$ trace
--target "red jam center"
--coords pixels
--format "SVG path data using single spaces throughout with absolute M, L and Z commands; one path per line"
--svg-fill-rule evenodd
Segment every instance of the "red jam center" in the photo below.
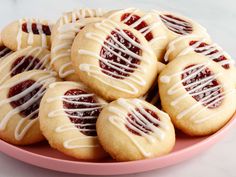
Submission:
M 21 116 L 26 117 L 30 115 L 30 119 L 34 119 L 38 117 L 38 111 L 37 111 L 39 107 L 42 96 L 42 95 L 38 93 L 40 92 L 38 91 L 42 92 L 42 90 L 40 91 L 40 90 L 42 87 L 42 85 L 39 85 L 33 90 L 29 92 L 26 93 L 28 94 L 24 94 L 24 96 L 15 101 L 10 102 L 10 105 L 14 108 L 16 108 L 23 105 L 27 103 L 32 99 L 33 100 L 32 104 L 28 105 L 26 109 L 22 109 L 20 113 Z M 33 80 L 26 80 L 10 88 L 8 94 L 8 98 L 10 98 L 15 96 L 25 91 L 34 84 L 35 84 L 35 81 Z
M 120 32 L 112 31 L 111 34 L 106 39 L 101 49 L 100 54 L 101 58 L 102 58 L 107 61 L 106 62 L 101 60 L 99 62 L 101 69 L 102 67 L 102 72 L 108 75 L 117 79 L 124 79 L 124 78 L 129 76 L 134 70 L 140 62 L 140 60 L 130 55 L 129 53 L 134 53 L 132 54 L 140 55 L 142 50 L 138 47 L 134 45 L 128 40 L 124 38 L 123 34 L 122 35 L 119 33 L 125 33 L 126 35 L 125 36 L 130 38 L 133 42 L 140 43 L 139 41 L 130 31 L 124 30 L 121 32 L 118 30 L 116 30 Z M 129 52 L 125 52 L 126 49 Z
M 131 25 L 140 19 L 140 16 L 133 14 L 132 16 L 131 13 L 126 13 L 122 15 L 121 20 L 122 21 L 126 22 L 124 23 L 130 26 Z M 143 21 L 140 23 L 136 26 L 135 25 L 135 29 L 139 31 L 140 30 L 144 28 L 147 28 L 148 26 L 148 24 L 144 21 Z M 145 35 L 145 37 L 147 40 L 148 41 L 152 40 L 153 38 L 153 36 L 151 32 L 149 32 L 146 34 L 146 33 L 148 29 L 145 30 L 141 32 L 147 35 Z
M 140 132 L 135 129 L 137 129 L 147 134 L 151 133 L 152 131 L 150 127 L 148 125 L 149 123 L 157 127 L 159 126 L 159 125 L 151 121 L 149 117 L 144 114 L 140 109 L 136 108 L 133 112 L 128 114 L 126 119 L 127 119 L 129 123 L 126 124 L 126 128 L 132 133 L 136 135 L 141 136 Z M 154 118 L 160 121 L 160 119 L 157 115 L 156 113 L 149 109 L 145 108 L 146 113 L 153 117 Z M 148 122 L 148 123 L 143 121 L 143 120 L 138 117 L 142 117 L 141 116 L 147 120 Z
M 188 68 L 188 71 L 183 73 L 181 77 L 182 77 L 182 80 L 191 75 L 195 75 L 184 81 L 182 83 L 185 87 L 186 91 L 190 92 L 191 90 L 192 97 L 197 101 L 205 100 L 202 103 L 202 105 L 206 106 L 210 109 L 216 108 L 220 106 L 222 102 L 222 99 L 218 99 L 222 97 L 221 94 L 220 96 L 222 90 L 218 88 L 215 87 L 219 85 L 218 80 L 214 79 L 206 79 L 213 75 L 209 68 L 201 69 L 204 67 L 202 66 L 196 67 L 192 69 L 189 68 L 196 66 L 195 65 L 191 65 L 185 68 L 186 71 Z M 198 82 L 198 84 L 191 85 L 196 82 Z M 204 98 L 208 97 L 208 99 L 203 100 L 205 99 Z M 197 89 L 194 88 L 198 87 Z M 200 86 L 203 85 L 205 86 Z M 220 101 L 215 101 L 218 100 Z
M 160 15 L 160 17 L 161 19 L 168 29 L 178 34 L 182 35 L 191 34 L 193 32 L 193 28 L 191 24 L 188 22 L 182 19 L 176 17 L 172 15 L 166 14 L 164 15 Z
M 75 125 L 80 131 L 82 133 L 88 136 L 95 136 L 97 135 L 96 130 L 96 124 L 97 118 L 102 108 L 98 108 L 97 102 L 95 97 L 90 95 L 86 96 L 88 93 L 82 90 L 78 89 L 71 89 L 73 90 L 69 90 L 63 95 L 67 96 L 66 100 L 63 101 L 63 107 L 68 110 L 73 109 L 81 109 L 81 111 L 66 111 L 66 112 L 69 116 L 70 121 L 75 124 Z M 78 97 L 69 98 L 69 96 L 78 96 Z M 80 96 L 81 94 L 86 95 L 84 96 Z
M 0 46 L 0 58 L 6 56 L 7 54 L 11 52 L 12 51 L 8 48 L 4 46 Z
M 211 56 L 215 54 L 219 53 L 219 50 L 215 48 L 214 51 L 213 49 L 212 51 L 213 47 L 209 47 L 209 44 L 208 44 L 204 42 L 199 43 L 199 41 L 190 41 L 189 45 L 192 46 L 194 45 L 195 52 L 200 53 L 206 52 L 208 50 L 209 50 L 211 51 L 206 53 L 208 54 L 204 54 L 207 56 Z M 219 55 L 221 56 L 216 56 L 213 60 L 213 61 L 218 62 L 219 62 L 223 61 L 228 60 L 224 55 Z M 222 68 L 229 69 L 230 67 L 230 65 L 229 64 L 225 64 L 221 66 L 224 67 Z M 196 46 L 196 43 L 198 43 L 200 44 Z
M 47 35 L 51 35 L 51 31 L 49 26 L 47 25 L 40 24 L 40 25 L 42 28 L 42 30 L 43 34 Z M 34 34 L 38 34 L 36 35 L 40 34 L 38 24 L 36 23 L 32 23 L 31 25 L 31 29 L 33 33 Z M 27 23 L 23 23 L 22 26 L 22 31 L 27 32 L 25 33 L 29 33 L 27 26 Z
M 16 60 L 12 65 L 11 68 L 11 72 L 12 70 L 11 75 L 12 77 L 23 72 L 32 70 L 37 69 L 43 69 L 45 68 L 41 68 L 43 63 L 40 63 L 40 60 L 37 58 L 32 57 L 34 56 L 29 56 L 27 57 L 23 56 L 17 59 Z

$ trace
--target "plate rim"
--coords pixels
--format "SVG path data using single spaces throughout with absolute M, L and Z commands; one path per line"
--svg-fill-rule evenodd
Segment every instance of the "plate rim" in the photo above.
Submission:
M 236 112 L 232 117 L 226 124 L 226 125 L 219 130 L 215 133 L 209 136 L 203 140 L 195 144 L 177 151 L 168 154 L 163 156 L 154 158 L 134 161 L 122 162 L 95 162 L 75 161 L 60 159 L 54 157 L 50 157 L 31 152 L 20 148 L 14 145 L 8 143 L 0 139 L 0 152 L 1 152 L 11 157 L 23 162 L 36 166 L 47 169 L 69 173 L 77 174 L 96 175 L 117 175 L 126 174 L 139 173 L 169 166 L 173 165 L 188 159 L 207 149 L 214 144 L 220 140 L 236 122 Z M 154 166 L 153 164 L 160 162 L 164 162 L 158 166 Z M 167 162 L 170 158 L 170 157 L 174 159 L 173 161 Z M 88 169 L 94 168 L 95 169 L 92 171 Z M 143 168 L 146 164 L 148 167 Z M 20 152 L 20 155 L 16 154 Z M 65 167 L 67 168 L 60 168 Z M 101 169 L 99 168 L 104 167 Z

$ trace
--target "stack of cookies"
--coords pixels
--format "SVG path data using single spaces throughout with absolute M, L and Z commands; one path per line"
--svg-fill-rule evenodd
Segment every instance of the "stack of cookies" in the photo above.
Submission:
M 229 121 L 236 111 L 236 71 L 233 60 L 224 50 L 212 41 L 205 28 L 190 19 L 175 13 L 169 12 L 151 11 L 147 12 L 134 8 L 120 10 L 104 11 L 100 9 L 80 9 L 65 13 L 53 24 L 45 20 L 33 19 L 21 19 L 10 24 L 2 30 L 0 40 L 0 138 L 7 142 L 17 145 L 31 145 L 47 139 L 51 147 L 80 160 L 101 160 L 110 156 L 118 161 L 130 161 L 161 156 L 171 152 L 175 144 L 175 129 L 179 129 L 190 136 L 203 136 L 213 134 L 221 128 Z

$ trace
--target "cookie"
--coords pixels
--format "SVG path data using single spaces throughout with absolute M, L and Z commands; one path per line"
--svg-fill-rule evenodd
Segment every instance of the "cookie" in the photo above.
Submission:
M 96 160 L 101 159 L 108 156 L 100 145 L 97 138 L 96 127 L 96 121 L 101 109 L 108 103 L 88 90 L 83 84 L 72 82 L 56 82 L 51 84 L 49 89 L 46 92 L 44 96 L 40 105 L 40 111 L 39 115 L 40 119 L 40 127 L 44 135 L 49 142 L 52 147 L 66 154 L 79 159 L 86 160 Z
M 107 106 L 103 109 L 98 118 L 96 126 L 99 140 L 103 147 L 112 157 L 118 161 L 123 161 L 140 160 L 142 159 L 156 157 L 169 153 L 172 149 L 175 143 L 175 131 L 173 126 L 168 115 L 147 102 L 137 99 L 125 99 L 121 98 L 117 100 L 112 102 Z
M 196 22 L 182 15 L 170 12 L 163 12 L 155 11 L 155 12 L 161 19 L 166 28 L 168 35 L 169 41 L 171 41 L 177 38 L 178 37 L 191 34 L 196 35 L 200 37 L 206 38 L 210 38 L 208 34 L 206 29 Z
M 163 110 L 169 114 L 175 126 L 187 134 L 194 136 L 200 136 L 212 134 L 224 126 L 230 119 L 236 111 L 236 94 L 234 84 L 225 73 L 225 70 L 215 62 L 211 61 L 205 56 L 198 54 L 190 54 L 188 55 L 180 56 L 168 64 L 164 70 L 160 73 L 159 80 L 159 91 Z
M 50 53 L 48 50 L 41 47 L 27 47 L 27 48 L 19 50 L 6 57 L 2 62 L 1 60 L 0 71 L 0 85 L 2 84 L 10 78 L 20 73 L 32 70 L 49 70 L 50 68 L 49 63 L 50 57 Z
M 22 49 L 28 47 L 28 46 L 41 47 L 45 48 L 50 49 L 51 43 L 50 39 L 52 24 L 45 20 L 42 20 L 30 18 L 31 19 L 21 19 L 17 21 L 15 21 L 11 23 L 4 28 L 1 33 L 2 40 L 5 46 L 9 48 L 14 51 Z
M 114 100 L 121 97 L 128 98 L 138 97 L 146 93 L 154 81 L 157 75 L 163 67 L 163 64 L 157 61 L 154 52 L 142 34 L 138 31 L 124 24 L 115 22 L 111 20 L 104 19 L 100 22 L 88 25 L 80 31 L 76 37 L 72 46 L 71 55 L 72 62 L 74 66 L 79 79 L 91 88 L 95 92 L 103 97 L 107 100 Z
M 126 24 L 135 29 L 141 32 L 149 43 L 155 52 L 157 59 L 157 60 L 162 61 L 163 59 L 168 42 L 167 33 L 161 20 L 157 14 L 151 11 L 149 12 L 143 12 L 142 10 L 135 8 L 126 8 L 128 9 L 117 10 L 111 11 L 104 15 L 106 17 L 112 20 Z
M 104 15 L 105 11 L 99 8 L 97 9 L 84 8 L 80 9 L 76 9 L 72 11 L 64 13 L 57 21 L 52 30 L 51 40 L 53 41 L 55 36 L 58 32 L 58 29 L 65 24 L 74 23 L 78 21 L 79 20 L 87 18 L 91 18 L 102 17 Z
M 50 83 L 55 82 L 56 78 L 54 73 L 47 71 L 34 70 L 19 74 L 13 77 L 0 86 L 0 123 L 0 138 L 12 144 L 21 145 L 28 145 L 36 143 L 44 139 L 39 127 L 38 114 L 40 101 L 47 88 Z
M 73 23 L 68 23 L 58 27 L 57 32 L 54 37 L 54 40 L 52 41 L 51 58 L 51 66 L 52 64 L 54 70 L 57 71 L 60 78 L 71 81 L 79 81 L 78 77 L 75 73 L 74 67 L 72 66 L 71 59 L 71 48 L 74 40 L 76 36 L 82 28 L 84 28 L 87 24 L 100 21 L 102 19 L 98 18 L 84 18 L 82 19 L 77 21 Z
M 12 53 L 13 53 L 13 51 L 5 46 L 2 41 L 1 39 L 1 35 L 0 37 L 0 62 L 6 57 Z
M 236 69 L 234 65 L 235 61 L 230 57 L 230 55 L 225 52 L 221 47 L 205 38 L 201 38 L 197 36 L 191 35 L 187 35 L 178 38 L 172 41 L 169 45 L 167 51 L 165 55 L 165 61 L 170 61 L 176 58 L 176 57 L 194 53 L 199 53 L 216 62 L 224 68 L 228 77 L 235 81 L 235 86 L 236 84 Z

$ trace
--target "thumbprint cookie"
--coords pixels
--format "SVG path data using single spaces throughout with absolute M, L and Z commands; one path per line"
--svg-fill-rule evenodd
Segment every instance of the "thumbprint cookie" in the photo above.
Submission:
M 33 70 L 35 71 L 30 71 L 19 74 L 13 77 L 0 86 L 0 123 L 0 138 L 10 143 L 18 145 L 27 145 L 31 144 L 36 143 L 44 139 L 42 134 L 40 130 L 38 118 L 39 107 L 40 101 L 47 88 L 49 84 L 56 81 L 55 73 L 47 71 Z
M 77 21 L 82 19 L 91 18 L 102 17 L 104 15 L 105 11 L 101 9 L 97 8 L 99 9 L 82 8 L 84 9 L 76 9 L 72 11 L 68 12 L 65 12 L 57 21 L 52 30 L 51 40 L 53 41 L 55 36 L 58 32 L 58 29 L 65 24 L 73 23 L 77 22 Z
M 98 118 L 96 126 L 99 140 L 105 150 L 115 159 L 119 161 L 125 161 L 138 160 L 148 158 L 157 157 L 169 153 L 172 149 L 175 143 L 175 131 L 169 116 L 165 113 L 161 111 L 154 106 L 145 101 L 138 99 L 125 99 L 121 98 L 117 100 L 112 102 L 102 110 Z
M 42 20 L 30 18 L 31 19 L 20 19 L 11 23 L 5 27 L 1 33 L 2 40 L 5 46 L 6 46 L 12 50 L 15 51 L 20 49 L 25 48 L 28 46 L 41 47 L 50 49 L 51 43 L 50 39 L 51 33 L 52 24 L 45 20 Z
M 162 107 L 170 116 L 175 126 L 187 134 L 194 136 L 208 135 L 217 131 L 227 123 L 236 111 L 236 93 L 234 83 L 226 74 L 225 70 L 219 65 L 217 63 L 210 60 L 205 56 L 198 54 L 190 54 L 188 55 L 180 56 L 168 64 L 164 70 L 161 73 L 159 77 L 159 89 Z
M 230 57 L 230 55 L 225 52 L 221 47 L 205 38 L 201 38 L 193 35 L 187 35 L 178 38 L 172 41 L 169 45 L 167 51 L 165 55 L 165 61 L 170 61 L 176 58 L 176 57 L 194 53 L 198 53 L 203 55 L 217 63 L 222 66 L 225 70 L 228 77 L 235 81 L 235 86 L 236 84 L 236 69 L 234 65 L 235 61 Z
M 178 37 L 191 34 L 206 38 L 210 38 L 208 34 L 206 29 L 196 22 L 190 19 L 179 14 L 174 13 L 170 12 L 163 12 L 155 11 L 158 16 L 159 14 L 159 16 L 166 28 L 168 35 L 169 41 L 171 41 Z
M 1 35 L 0 38 L 0 62 L 6 57 L 12 53 L 13 53 L 13 51 L 4 45 L 1 39 Z
M 57 71 L 60 78 L 71 81 L 78 81 L 78 77 L 75 73 L 75 69 L 72 65 L 71 58 L 71 48 L 74 40 L 76 36 L 82 28 L 84 28 L 87 24 L 100 21 L 102 19 L 98 18 L 85 18 L 72 23 L 68 23 L 63 25 L 59 27 L 53 41 L 52 40 L 51 59 L 51 64 L 54 70 Z
M 20 73 L 32 70 L 48 70 L 50 69 L 49 64 L 50 53 L 48 50 L 41 47 L 27 47 L 27 48 L 19 50 L 13 53 L 7 57 L 1 62 L 0 69 L 0 85 L 2 84 L 10 78 Z
M 72 46 L 71 55 L 74 66 L 79 79 L 87 85 L 99 95 L 103 97 L 107 100 L 114 100 L 121 97 L 128 98 L 138 97 L 146 93 L 154 81 L 157 75 L 163 67 L 163 64 L 157 61 L 154 52 L 142 34 L 138 31 L 132 28 L 127 25 L 110 20 L 104 19 L 101 22 L 90 24 L 81 30 L 76 37 Z
M 104 15 L 106 17 L 109 19 L 115 20 L 115 21 L 124 23 L 137 30 L 140 31 L 149 43 L 155 52 L 157 58 L 160 62 L 162 60 L 168 43 L 167 33 L 161 20 L 157 14 L 151 11 L 149 12 L 143 12 L 142 10 L 135 8 L 129 8 L 127 9 L 117 10 L 111 11 Z
M 40 126 L 43 133 L 46 138 L 49 142 L 52 147 L 66 154 L 79 159 L 86 160 L 96 160 L 101 159 L 108 156 L 100 145 L 97 137 L 96 126 L 97 118 L 102 108 L 108 103 L 90 91 L 83 85 L 79 83 L 71 82 L 56 82 L 52 83 L 44 96 L 40 105 L 40 111 L 39 115 L 40 119 Z

